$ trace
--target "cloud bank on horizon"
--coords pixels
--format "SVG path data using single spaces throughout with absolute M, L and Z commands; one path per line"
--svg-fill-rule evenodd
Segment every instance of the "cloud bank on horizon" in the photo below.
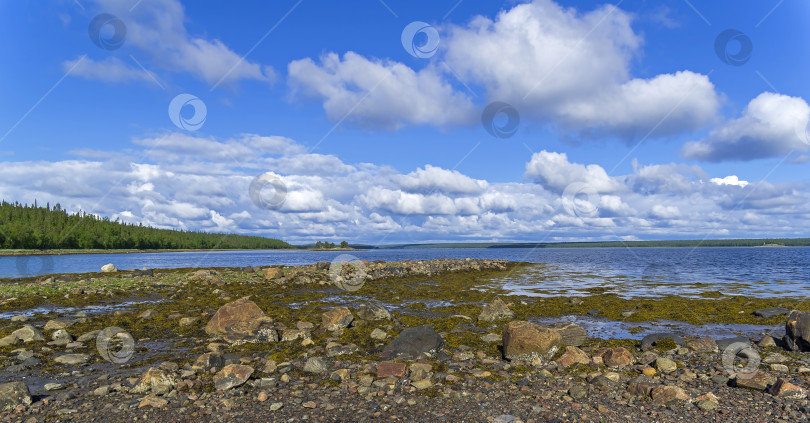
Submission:
M 758 91 L 735 89 L 740 74 L 725 75 L 726 68 L 743 68 L 745 48 L 713 58 L 712 67 L 679 66 L 655 53 L 639 26 L 654 25 L 671 31 L 679 25 L 669 8 L 629 10 L 611 4 L 579 9 L 549 0 L 505 4 L 499 12 L 477 12 L 473 3 L 468 20 L 436 19 L 414 44 L 436 49 L 415 54 L 394 43 L 387 56 L 372 42 L 341 50 L 331 47 L 272 52 L 272 61 L 260 44 L 296 15 L 305 23 L 308 13 L 298 1 L 276 8 L 277 23 L 229 46 L 223 39 L 240 25 L 214 24 L 210 34 L 187 14 L 215 19 L 178 0 L 144 0 L 135 5 L 120 0 L 95 0 L 84 5 L 86 14 L 109 13 L 127 25 L 121 52 L 62 53 L 58 61 L 67 78 L 62 84 L 81 83 L 93 90 L 153 90 L 161 100 L 191 84 L 207 94 L 223 92 L 217 101 L 191 103 L 175 121 L 197 124 L 171 129 L 131 110 L 126 129 L 111 127 L 99 134 L 99 143 L 68 143 L 53 157 L 1 161 L 0 195 L 4 200 L 59 203 L 67 210 L 82 210 L 129 222 L 161 227 L 274 236 L 293 242 L 342 239 L 372 244 L 449 241 L 545 241 L 807 236 L 810 191 L 802 171 L 810 144 L 810 105 L 795 91 L 778 92 L 758 69 L 748 71 L 768 86 Z M 304 122 L 326 122 L 325 136 L 270 128 L 259 132 L 211 122 L 212 111 L 238 107 L 241 100 L 260 110 L 268 97 L 278 97 L 285 112 Z M 511 122 L 522 132 L 498 135 L 523 149 L 523 159 L 464 172 L 460 165 L 491 137 L 481 129 L 483 109 L 497 100 L 516 112 L 486 124 L 507 128 Z M 411 136 L 417 148 L 474 133 L 473 144 L 454 151 L 462 159 L 454 166 L 437 164 L 444 150 L 424 151 L 418 164 L 401 162 L 386 144 Z M 377 147 L 354 154 L 350 148 L 320 151 L 329 136 L 376 140 Z M 611 150 L 614 157 L 589 156 L 587 162 L 571 158 L 590 145 Z M 550 133 L 555 142 L 535 150 L 528 145 Z M 240 118 L 259 127 L 264 115 L 257 113 Z M 65 12 L 62 18 L 67 26 L 84 18 Z M 768 179 L 779 168 L 789 169 L 777 180 Z M 116 40 L 108 27 L 99 37 Z M 2 138 L 19 136 L 14 131 L 20 120 Z M 644 161 L 635 155 L 647 147 Z

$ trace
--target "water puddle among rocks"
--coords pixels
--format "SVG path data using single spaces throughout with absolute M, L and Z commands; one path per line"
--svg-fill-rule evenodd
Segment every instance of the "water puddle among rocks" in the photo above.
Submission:
M 158 299 L 142 300 L 131 300 L 113 304 L 105 304 L 80 307 L 60 307 L 49 305 L 39 306 L 24 310 L 0 312 L 0 319 L 11 319 L 12 317 L 22 315 L 28 317 L 32 317 L 36 315 L 43 315 L 55 313 L 61 315 L 69 315 L 83 312 L 88 315 L 108 314 L 120 310 L 125 310 L 141 304 L 154 304 L 164 302 L 163 298 Z
M 664 320 L 645 322 L 625 322 L 584 315 L 570 315 L 561 317 L 547 317 L 529 318 L 532 322 L 540 324 L 548 324 L 562 321 L 575 323 L 585 328 L 590 337 L 604 339 L 640 339 L 649 334 L 664 332 L 674 333 L 682 337 L 710 337 L 716 340 L 738 336 L 743 336 L 757 339 L 766 334 L 778 338 L 785 334 L 784 326 L 768 326 L 764 325 L 709 323 L 702 325 L 694 325 L 684 322 Z

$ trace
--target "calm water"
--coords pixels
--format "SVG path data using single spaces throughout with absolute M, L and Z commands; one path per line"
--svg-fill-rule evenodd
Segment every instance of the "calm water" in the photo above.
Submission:
M 742 294 L 761 297 L 774 296 L 810 297 L 810 247 L 788 247 L 782 248 L 642 248 L 524 249 L 423 249 L 355 251 L 350 254 L 362 260 L 402 261 L 447 258 L 495 258 L 545 264 L 512 275 L 495 282 L 517 293 L 533 295 L 585 295 L 583 289 L 600 287 L 627 297 L 664 295 L 670 293 L 694 295 L 707 291 L 720 291 L 727 294 Z M 297 265 L 332 260 L 345 252 L 262 251 L 221 251 L 217 252 L 192 252 L 6 257 L 0 257 L 0 277 L 4 278 L 53 274 L 97 272 L 103 264 L 113 263 L 120 269 L 199 267 L 220 267 L 263 266 L 276 264 Z

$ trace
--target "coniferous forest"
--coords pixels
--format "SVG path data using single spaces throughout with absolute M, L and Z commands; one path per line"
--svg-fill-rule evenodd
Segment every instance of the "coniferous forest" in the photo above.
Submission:
M 294 248 L 282 240 L 253 236 L 216 234 L 200 232 L 160 229 L 139 225 L 128 224 L 87 214 L 83 212 L 69 214 L 59 205 L 40 207 L 36 203 L 32 206 L 2 201 L 0 205 L 0 249 L 267 249 Z

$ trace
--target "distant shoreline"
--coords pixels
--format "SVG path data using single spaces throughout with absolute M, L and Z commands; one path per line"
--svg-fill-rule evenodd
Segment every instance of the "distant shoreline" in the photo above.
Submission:
M 128 254 L 151 253 L 188 252 L 236 251 L 277 251 L 316 252 L 324 252 L 333 251 L 337 252 L 344 251 L 361 251 L 361 249 L 343 249 L 339 248 L 333 249 L 308 249 L 286 248 L 284 249 L 172 249 L 150 250 L 100 250 L 96 249 L 90 250 L 0 250 L 0 257 L 17 256 L 61 255 L 103 254 Z

